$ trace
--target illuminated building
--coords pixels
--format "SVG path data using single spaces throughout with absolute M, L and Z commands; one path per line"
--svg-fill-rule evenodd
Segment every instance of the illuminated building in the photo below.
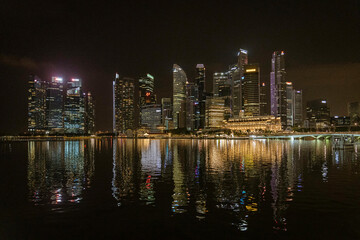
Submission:
M 232 85 L 231 84 L 230 72 L 217 72 L 213 74 L 213 96 L 216 97 L 221 97 L 224 99 L 225 113 L 225 119 L 229 119 L 231 116 L 232 99 L 231 92 Z
M 113 82 L 113 131 L 115 134 L 124 133 L 127 129 L 134 130 L 134 79 L 126 77 L 119 77 L 119 74 L 116 73 L 115 79 Z
M 29 89 L 28 90 L 28 131 L 32 133 L 41 133 L 45 130 L 46 124 L 46 83 L 44 82 L 38 77 L 34 75 L 29 75 L 28 85 Z
M 169 122 L 173 121 L 172 120 L 172 109 L 171 98 L 163 98 L 161 99 L 162 115 L 162 125 L 164 125 L 166 130 L 170 129 L 169 126 Z
M 195 82 L 197 86 L 198 94 L 197 99 L 198 103 L 196 106 L 196 115 L 195 129 L 200 130 L 198 129 L 203 129 L 205 126 L 205 103 L 206 99 L 205 84 L 205 68 L 203 64 L 197 64 L 196 67 L 196 74 Z
M 350 102 L 352 103 L 348 103 L 348 114 L 350 117 L 351 121 L 351 125 L 359 125 L 360 123 L 360 106 L 359 102 Z
M 179 116 L 181 109 L 181 103 L 186 100 L 185 86 L 187 81 L 187 77 L 185 72 L 184 71 L 179 65 L 175 64 L 173 66 L 173 119 L 174 127 L 175 129 L 179 128 Z
M 95 102 L 90 92 L 88 92 L 85 96 L 85 133 L 87 134 L 91 134 L 91 135 L 95 133 Z
M 288 128 L 293 126 L 294 108 L 293 99 L 294 101 L 293 96 L 294 92 L 292 82 L 286 82 L 286 89 L 287 113 L 287 124 L 286 124 Z
M 270 115 L 270 116 L 245 117 L 239 118 L 233 118 L 228 120 L 225 124 L 225 128 L 235 131 L 247 132 L 248 133 L 265 132 L 269 131 L 274 132 L 278 132 L 282 130 L 281 128 L 281 124 L 280 119 Z
M 252 64 L 248 65 L 244 65 L 244 72 L 243 74 L 244 78 L 242 82 L 243 107 L 245 116 L 259 116 L 260 114 L 260 69 L 258 65 L 256 64 Z
M 143 106 L 141 109 L 141 126 L 146 128 L 150 130 L 151 134 L 152 133 L 160 132 L 159 128 L 161 125 L 161 120 L 162 116 L 161 109 L 161 105 L 159 104 L 150 104 Z
M 302 95 L 302 91 L 300 90 L 294 90 L 293 95 L 293 126 L 298 127 L 299 127 L 302 125 L 303 119 L 303 112 Z
M 267 87 L 265 83 L 266 82 L 262 82 L 260 85 L 260 114 L 261 116 L 268 115 L 267 108 Z
M 284 51 L 275 51 L 272 56 L 271 65 L 270 81 L 270 85 L 271 115 L 276 117 L 280 117 L 283 129 L 286 129 L 287 125 L 287 105 L 286 82 L 285 58 Z
M 67 82 L 65 101 L 64 110 L 64 127 L 65 133 L 84 134 L 85 132 L 85 116 L 84 97 L 82 91 L 82 87 L 81 80 L 76 78 L 72 78 L 71 80 Z
M 199 120 L 200 115 L 199 108 L 197 107 L 199 103 L 197 99 L 198 93 L 198 89 L 196 84 L 187 81 L 186 86 L 186 93 L 185 112 L 185 128 L 189 131 L 195 130 L 196 122 L 200 121 Z
M 206 99 L 206 128 L 221 128 L 223 127 L 225 111 L 225 100 L 221 97 L 210 97 Z
M 248 51 L 243 49 L 240 49 L 238 53 L 238 59 L 237 64 L 234 65 L 230 67 L 231 74 L 232 88 L 232 93 L 233 115 L 234 117 L 238 117 L 240 113 L 241 110 L 243 110 L 242 93 L 242 82 L 244 75 L 244 66 L 248 64 Z
M 154 93 L 154 78 L 151 74 L 147 73 L 146 76 L 140 77 L 139 80 L 139 98 L 140 108 L 148 104 L 155 104 L 156 102 L 156 97 Z
M 348 116 L 335 116 L 330 118 L 330 122 L 331 126 L 335 128 L 334 131 L 337 128 L 344 131 L 348 131 L 351 124 L 351 118 Z
M 52 77 L 51 82 L 50 82 L 46 91 L 46 115 L 47 129 L 52 133 L 62 133 L 64 129 L 63 110 L 63 78 L 57 77 Z
M 321 129 L 328 128 L 330 125 L 330 110 L 327 105 L 327 101 L 324 99 L 318 99 L 316 100 L 309 101 L 308 100 L 306 109 L 307 113 L 307 120 L 309 123 L 309 128 L 315 129 Z

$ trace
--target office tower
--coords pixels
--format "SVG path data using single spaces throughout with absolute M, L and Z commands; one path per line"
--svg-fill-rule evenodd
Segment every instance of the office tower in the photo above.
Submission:
M 90 135 L 95 134 L 95 102 L 91 92 L 87 92 L 89 93 L 85 94 L 85 133 Z
M 294 90 L 293 93 L 293 126 L 297 127 L 301 127 L 303 120 L 303 114 L 302 95 L 302 91 L 300 90 Z
M 293 101 L 293 96 L 294 92 L 292 82 L 286 82 L 286 96 L 287 114 L 287 128 L 292 127 L 293 125 L 293 116 L 294 118 L 293 112 L 294 108 Z
M 329 127 L 330 123 L 330 110 L 325 99 L 318 99 L 316 100 L 309 101 L 308 100 L 306 109 L 307 113 L 307 120 L 309 123 L 309 127 L 315 129 L 323 129 Z
M 285 55 L 284 51 L 275 51 L 272 56 L 271 65 L 270 81 L 271 115 L 274 115 L 276 117 L 280 117 L 283 129 L 286 129 L 287 123 L 287 105 L 286 84 L 286 80 L 285 59 Z
M 64 109 L 64 127 L 65 133 L 80 134 L 85 134 L 85 113 L 84 98 L 82 90 L 82 84 L 80 79 L 76 78 L 72 78 L 71 80 L 67 82 L 66 87 L 66 91 Z
M 139 102 L 140 108 L 148 104 L 156 104 L 156 97 L 154 93 L 154 78 L 151 74 L 147 73 L 146 76 L 140 77 L 139 80 Z
M 51 82 L 50 82 L 46 91 L 46 117 L 47 129 L 52 133 L 63 133 L 64 128 L 63 113 L 63 78 L 59 77 L 52 77 Z
M 226 120 L 230 118 L 232 114 L 231 113 L 232 102 L 231 89 L 232 89 L 231 78 L 229 77 L 230 73 L 229 71 L 227 72 L 217 72 L 213 74 L 213 96 L 216 97 L 221 97 L 224 99 L 225 103 L 225 118 Z
M 242 82 L 243 107 L 245 116 L 259 116 L 260 114 L 260 69 L 258 65 L 259 64 L 252 64 L 248 65 L 244 65 L 244 78 Z
M 40 133 L 44 132 L 46 125 L 46 83 L 42 81 L 39 77 L 34 75 L 29 75 L 28 85 L 29 89 L 28 90 L 28 131 L 32 133 Z
M 248 64 L 248 54 L 247 50 L 241 49 L 240 49 L 238 53 L 238 59 L 237 64 L 230 66 L 232 85 L 232 98 L 233 110 L 232 110 L 234 117 L 238 117 L 240 113 L 241 110 L 243 110 L 243 103 L 242 98 L 243 100 L 242 91 L 242 82 L 244 75 L 244 66 Z
M 198 89 L 196 84 L 195 83 L 187 82 L 186 85 L 186 99 L 184 107 L 185 107 L 185 128 L 189 131 L 195 130 L 195 126 L 196 122 L 199 122 L 200 112 L 195 111 L 199 111 L 198 104 L 197 95 L 198 97 Z
M 260 116 L 263 116 L 268 115 L 267 108 L 267 87 L 264 81 L 260 85 Z
M 224 125 L 225 103 L 225 102 L 224 98 L 220 97 L 208 97 L 206 100 L 206 128 L 222 128 Z
M 198 91 L 198 95 L 197 97 L 198 103 L 196 106 L 197 121 L 195 124 L 195 129 L 200 130 L 198 129 L 203 129 L 205 126 L 205 102 L 206 98 L 205 83 L 205 68 L 203 64 L 197 64 L 196 67 L 196 74 L 195 83 L 197 86 Z
M 219 96 L 219 92 L 220 88 L 223 88 L 223 86 L 230 85 L 230 89 L 231 88 L 231 84 L 229 80 L 228 73 L 226 72 L 215 72 L 213 75 L 213 95 L 214 97 L 218 97 Z
M 141 109 L 141 126 L 150 129 L 148 130 L 152 133 L 160 132 L 159 128 L 161 125 L 161 119 L 162 115 L 161 110 L 161 105 L 159 104 L 146 104 L 148 105 L 144 105 Z
M 181 109 L 181 103 L 186 100 L 185 86 L 187 81 L 187 77 L 185 72 L 184 71 L 179 65 L 175 64 L 173 66 L 173 119 L 174 127 L 175 129 L 179 128 L 179 116 Z
M 162 115 L 162 125 L 166 128 L 164 129 L 169 130 L 169 122 L 173 121 L 172 120 L 172 109 L 171 98 L 163 98 L 161 99 Z
M 359 102 L 350 102 L 352 103 L 348 103 L 348 116 L 350 117 L 351 125 L 359 125 L 360 123 L 360 106 Z
M 133 130 L 134 128 L 134 79 L 126 77 L 120 77 L 118 73 L 116 73 L 115 79 L 113 82 L 113 133 L 118 134 L 125 133 L 128 129 Z

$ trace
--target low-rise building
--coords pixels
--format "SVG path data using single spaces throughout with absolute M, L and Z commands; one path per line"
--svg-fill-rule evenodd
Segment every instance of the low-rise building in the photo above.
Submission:
M 281 124 L 281 118 L 272 116 L 268 115 L 270 116 L 243 117 L 239 118 L 232 118 L 225 122 L 225 128 L 229 129 L 233 131 L 238 131 L 251 133 L 264 132 L 277 132 L 282 131 Z

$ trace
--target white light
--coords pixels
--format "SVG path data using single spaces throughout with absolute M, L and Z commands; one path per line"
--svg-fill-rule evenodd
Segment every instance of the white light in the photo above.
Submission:
M 322 103 L 326 103 L 326 101 L 324 100 L 322 101 L 320 102 Z
M 73 78 L 72 81 L 76 81 L 77 82 L 81 80 Z

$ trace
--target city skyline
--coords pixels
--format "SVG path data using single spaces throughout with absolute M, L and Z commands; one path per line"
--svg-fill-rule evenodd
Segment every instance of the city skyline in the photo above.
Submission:
M 270 3 L 249 3 L 241 5 L 243 14 L 241 18 L 234 13 L 240 7 L 239 3 L 204 2 L 200 1 L 190 5 L 169 3 L 165 7 L 162 3 L 122 5 L 91 5 L 75 4 L 69 7 L 64 3 L 60 3 L 54 8 L 49 4 L 14 6 L 11 2 L 3 4 L 3 22 L 0 58 L 0 80 L 3 85 L 0 94 L 2 102 L 11 101 L 11 106 L 1 103 L 0 110 L 9 116 L 0 121 L 2 133 L 17 133 L 26 130 L 26 90 L 25 83 L 30 73 L 36 74 L 45 79 L 62 74 L 63 77 L 82 76 L 85 90 L 91 90 L 97 101 L 97 130 L 112 130 L 112 111 L 111 82 L 114 72 L 118 71 L 122 75 L 137 78 L 139 74 L 150 72 L 157 80 L 155 87 L 159 100 L 163 97 L 171 97 L 169 86 L 172 80 L 171 65 L 177 63 L 184 69 L 190 79 L 194 79 L 196 72 L 193 67 L 198 63 L 203 63 L 206 67 L 206 76 L 226 70 L 229 65 L 233 63 L 239 48 L 248 50 L 251 62 L 259 63 L 261 70 L 261 82 L 269 83 L 270 64 L 269 59 L 273 51 L 283 50 L 288 54 L 287 63 L 287 78 L 296 84 L 296 89 L 303 90 L 304 103 L 318 97 L 327 99 L 331 107 L 331 115 L 347 115 L 347 102 L 360 101 L 357 92 L 360 87 L 360 64 L 358 59 L 360 49 L 357 43 L 360 35 L 358 30 L 359 6 L 358 1 L 329 1 L 326 5 L 319 3 L 284 3 L 277 1 Z M 85 12 L 93 12 L 96 8 L 99 14 L 92 20 L 85 16 Z M 122 16 L 117 22 L 117 9 L 124 9 Z M 216 14 L 220 6 L 228 14 Z M 272 14 L 275 10 L 283 12 L 280 17 Z M 51 27 L 39 28 L 47 22 Z M 174 9 L 173 14 L 168 15 L 169 9 Z M 212 89 L 208 84 L 205 89 Z

